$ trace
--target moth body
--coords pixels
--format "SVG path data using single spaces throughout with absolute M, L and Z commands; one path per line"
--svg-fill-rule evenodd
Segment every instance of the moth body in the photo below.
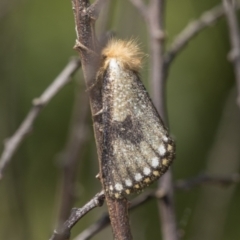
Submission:
M 102 114 L 103 128 L 103 149 L 101 159 L 101 176 L 103 180 L 104 188 L 105 192 L 114 198 L 121 198 L 131 193 L 140 191 L 160 177 L 166 171 L 173 160 L 175 152 L 174 142 L 170 137 L 147 92 L 139 77 L 139 70 L 141 66 L 143 55 L 139 50 L 138 45 L 133 41 L 112 40 L 102 52 L 104 60 L 98 74 L 102 81 L 103 110 Z

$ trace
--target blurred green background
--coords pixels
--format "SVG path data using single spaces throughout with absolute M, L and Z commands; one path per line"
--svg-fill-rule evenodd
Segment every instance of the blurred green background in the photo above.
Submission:
M 236 95 L 233 68 L 226 58 L 230 48 L 226 20 L 221 18 L 214 26 L 206 29 L 190 42 L 172 64 L 168 80 L 167 97 L 169 118 L 171 131 L 177 142 L 177 158 L 173 167 L 174 179 L 186 179 L 204 172 L 212 174 L 228 175 L 239 171 L 240 157 L 240 115 L 236 103 Z M 67 64 L 71 56 L 78 55 L 72 48 L 76 39 L 71 1 L 1 0 L 0 5 L 0 135 L 1 143 L 15 132 L 30 109 L 32 100 L 40 95 Z M 4 178 L 0 181 L 0 239 L 11 240 L 49 239 L 55 225 L 60 201 L 60 187 L 61 165 L 59 159 L 67 140 L 76 92 L 80 88 L 85 92 L 80 70 L 74 78 L 49 104 L 42 112 L 35 123 L 32 133 L 23 143 L 5 172 Z M 240 239 L 240 189 L 238 184 L 227 188 L 221 188 L 214 186 L 201 186 L 188 191 L 177 191 L 175 197 L 177 220 L 183 239 L 226 240 Z M 119 38 L 137 37 L 142 44 L 144 52 L 149 53 L 147 29 L 136 9 L 127 1 L 118 0 L 110 2 L 108 11 L 103 11 L 97 24 L 97 33 L 101 32 L 101 28 L 104 24 L 106 29 L 114 31 Z M 78 179 L 76 186 L 77 199 L 74 206 L 80 207 L 102 188 L 95 177 L 98 171 L 98 166 L 90 116 L 88 117 L 88 134 L 84 150 L 79 154 Z M 190 21 L 199 17 L 201 13 L 222 2 L 215 0 L 168 0 L 166 6 L 166 31 L 168 36 L 166 46 L 168 47 L 174 38 Z M 134 239 L 161 239 L 156 205 L 156 201 L 151 201 L 131 213 L 131 222 Z M 96 220 L 106 210 L 104 206 L 93 211 L 81 220 L 73 229 L 72 238 Z M 147 59 L 141 74 L 145 84 L 149 88 L 148 76 L 151 69 Z M 110 226 L 92 239 L 112 239 Z M 81 105 L 89 105 L 85 100 Z

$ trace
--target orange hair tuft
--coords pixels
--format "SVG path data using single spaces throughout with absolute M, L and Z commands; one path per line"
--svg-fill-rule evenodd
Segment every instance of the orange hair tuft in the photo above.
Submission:
M 131 70 L 138 72 L 140 69 L 142 65 L 142 61 L 144 56 L 145 56 L 143 52 L 140 51 L 139 45 L 136 40 L 130 39 L 132 40 L 124 41 L 126 40 L 111 39 L 108 43 L 106 47 L 103 49 L 102 54 L 105 59 L 103 68 L 105 69 L 108 65 L 109 59 L 114 58 L 115 58 L 125 67 Z

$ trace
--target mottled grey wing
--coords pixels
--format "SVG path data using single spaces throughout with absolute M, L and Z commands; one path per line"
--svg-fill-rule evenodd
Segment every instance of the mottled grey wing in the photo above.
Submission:
M 147 186 L 163 174 L 171 163 L 174 156 L 174 143 L 170 138 L 156 110 L 151 101 L 145 88 L 137 75 L 131 71 L 124 70 L 119 66 L 117 73 L 108 68 L 103 79 L 103 141 L 102 164 L 102 175 L 105 191 L 111 196 L 115 198 L 120 198 L 132 192 L 137 192 Z

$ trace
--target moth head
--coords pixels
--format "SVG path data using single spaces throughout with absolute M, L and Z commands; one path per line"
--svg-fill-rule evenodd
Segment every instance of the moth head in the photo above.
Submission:
M 127 41 L 123 40 L 115 39 L 111 39 L 108 43 L 106 47 L 102 50 L 102 62 L 103 60 L 102 66 L 103 70 L 106 70 L 108 66 L 111 59 L 117 59 L 118 63 L 124 68 L 137 72 L 139 71 L 142 65 L 142 61 L 145 55 L 140 49 L 139 45 L 136 40 L 131 39 Z

